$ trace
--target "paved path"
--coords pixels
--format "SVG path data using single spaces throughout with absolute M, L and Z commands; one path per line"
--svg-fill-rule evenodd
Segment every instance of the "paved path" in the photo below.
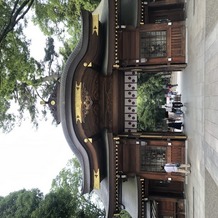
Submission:
M 185 105 L 185 131 L 188 137 L 188 160 L 192 165 L 192 171 L 187 180 L 188 183 L 186 188 L 187 202 L 187 218 L 218 218 L 218 21 L 218 0 L 187 0 L 187 37 L 188 49 L 187 53 L 188 61 L 188 65 L 181 76 L 181 83 L 182 101 Z

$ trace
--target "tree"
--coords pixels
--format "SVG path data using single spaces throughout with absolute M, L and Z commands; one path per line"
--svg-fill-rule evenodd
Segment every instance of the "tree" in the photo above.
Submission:
M 82 174 L 80 166 L 78 161 L 75 157 L 68 162 L 68 163 L 66 167 L 60 171 L 59 175 L 53 180 L 52 185 L 51 192 L 58 192 L 63 190 L 69 193 L 73 196 L 71 204 L 72 209 L 73 208 L 75 218 L 76 217 L 93 218 L 105 215 L 103 209 L 99 207 L 101 206 L 95 204 L 94 202 L 98 201 L 99 202 L 100 200 L 97 195 L 93 192 L 91 194 L 81 195 L 82 178 Z
M 50 0 L 46 1 L 42 0 L 39 0 L 35 2 L 34 8 L 35 12 L 34 20 L 35 24 L 39 25 L 41 29 L 46 35 L 51 36 L 57 36 L 59 40 L 63 43 L 64 47 L 60 51 L 60 53 L 66 60 L 70 54 L 77 44 L 80 37 L 81 31 L 81 10 L 86 10 L 93 11 L 97 6 L 100 2 L 100 0 L 67 0 L 63 1 L 55 0 Z
M 48 37 L 46 43 L 45 54 L 44 61 L 47 62 L 48 62 L 48 75 L 50 75 L 54 74 L 52 67 L 52 63 L 53 63 L 56 57 L 58 57 L 58 55 L 55 50 L 54 39 L 52 37 Z M 58 67 L 57 65 L 56 67 Z
M 30 119 L 34 126 L 38 126 L 38 121 L 39 111 L 37 107 L 38 99 L 40 95 L 47 98 L 49 97 L 49 93 L 44 91 L 48 90 L 48 86 L 52 87 L 54 83 L 57 79 L 57 75 L 49 75 L 49 77 L 45 75 L 46 69 L 45 62 L 47 61 L 49 61 L 51 70 L 51 65 L 54 60 L 54 50 L 45 50 L 47 55 L 48 51 L 51 55 L 43 62 L 40 63 L 31 57 L 29 49 L 30 41 L 26 39 L 23 31 L 28 21 L 26 20 L 25 16 L 33 4 L 34 0 L 27 0 L 7 1 L 2 0 L 0 3 L 0 10 L 1 14 L 0 23 L 0 97 L 0 127 L 3 131 L 8 132 L 17 124 L 19 125 L 23 120 L 25 112 L 29 112 Z M 14 111 L 10 110 L 12 104 L 16 105 L 18 113 L 14 113 Z M 45 110 L 43 107 L 42 109 L 43 113 Z M 52 61 L 48 59 L 52 57 Z M 58 72 L 61 68 L 57 68 Z M 51 42 L 48 47 L 52 44 Z
M 34 0 L 17 0 L 15 1 L 7 1 L 7 3 L 3 1 L 0 1 L 0 6 L 1 16 L 0 21 L 1 25 L 0 32 L 0 44 L 1 44 L 8 34 L 13 31 L 16 25 L 23 19 L 30 9 L 33 4 Z
M 19 118 L 22 119 L 24 110 L 26 109 L 30 112 L 32 121 L 34 124 L 37 110 L 35 106 L 35 102 L 37 97 L 33 90 L 30 86 L 33 82 L 37 76 L 41 76 L 42 72 L 38 64 L 30 55 L 29 48 L 29 41 L 27 41 L 23 33 L 23 29 L 26 24 L 22 20 L 32 5 L 33 1 L 18 1 L 0 1 L 1 6 L 0 9 L 1 13 L 0 26 L 0 72 L 1 70 L 0 79 L 0 103 L 1 101 L 0 127 L 5 131 L 10 131 L 14 127 L 15 123 L 16 117 L 13 113 L 9 112 L 12 100 L 18 103 Z
M 24 114 L 28 111 L 32 123 L 36 128 L 38 125 L 38 121 L 41 111 L 43 115 L 47 114 L 45 108 L 38 109 L 38 98 L 48 99 L 53 86 L 62 71 L 63 64 L 56 64 L 55 68 L 51 67 L 57 58 L 61 56 L 66 60 L 79 40 L 81 30 L 80 9 L 93 10 L 101 0 L 68 0 L 64 1 L 54 0 L 0 0 L 0 10 L 1 14 L 0 21 L 0 105 L 0 127 L 3 131 L 8 132 L 13 129 L 16 124 L 20 124 L 24 118 Z M 29 50 L 30 40 L 26 39 L 24 31 L 29 21 L 26 16 L 30 9 L 34 15 L 34 22 L 39 25 L 45 35 L 49 36 L 45 49 L 46 55 L 43 61 L 36 61 L 31 55 Z M 63 42 L 63 48 L 60 48 L 59 55 L 55 50 L 53 37 L 56 37 Z M 17 114 L 10 110 L 12 104 L 16 104 L 18 112 Z
M 27 81 L 31 80 L 33 76 L 33 72 L 38 76 L 41 72 L 37 70 L 36 66 L 37 62 L 32 58 L 31 59 L 28 47 L 29 43 L 25 38 L 23 34 L 23 28 L 22 24 L 18 24 L 19 18 L 17 20 L 18 13 L 22 7 L 17 9 L 19 1 L 15 1 L 14 5 L 12 5 L 12 2 L 6 3 L 2 0 L 0 10 L 2 14 L 0 21 L 0 30 L 1 28 L 0 37 L 0 78 L 0 102 L 4 104 L 1 104 L 0 127 L 7 131 L 13 128 L 15 120 L 14 114 L 8 112 L 11 104 L 11 100 L 20 101 L 22 95 L 25 94 L 25 95 L 22 99 L 27 99 L 26 92 L 30 97 L 32 93 L 28 93 L 27 86 Z M 35 99 L 33 95 L 33 101 L 29 101 L 29 109 L 33 111 L 32 103 Z M 19 109 L 21 113 L 24 106 L 24 101 L 23 103 Z M 23 89 L 19 93 L 19 88 Z M 24 17 L 23 13 L 20 17 Z
M 73 158 L 69 160 L 65 168 L 63 168 L 52 182 L 51 190 L 54 191 L 55 191 L 61 188 L 67 190 L 72 193 L 75 193 L 75 195 L 78 195 L 80 192 L 79 188 L 81 188 L 82 182 L 82 174 L 79 162 L 78 161 L 76 158 Z
M 33 189 L 29 191 L 28 191 L 24 189 L 22 190 L 10 193 L 8 196 L 0 198 L 0 217 L 3 218 L 30 218 L 32 213 L 38 208 L 39 204 L 42 200 L 43 198 L 43 194 L 37 189 Z
M 41 218 L 90 218 L 103 217 L 104 213 L 103 209 L 98 207 L 92 202 L 93 194 L 84 196 L 80 196 L 80 191 L 82 180 L 81 169 L 79 164 L 77 160 L 74 158 L 69 161 L 67 165 L 64 169 L 60 171 L 59 175 L 53 180 L 51 190 L 48 194 L 44 196 L 38 189 L 26 190 L 25 189 L 11 193 L 5 197 L 0 197 L 0 218 Z
M 39 206 L 32 215 L 32 217 L 36 218 L 40 217 L 49 218 L 53 217 L 56 218 L 62 217 L 61 218 L 67 217 L 65 218 L 94 218 L 105 215 L 104 214 L 103 210 L 99 208 L 91 201 L 92 195 L 81 196 L 80 191 L 82 180 L 81 169 L 78 160 L 74 158 L 70 160 L 65 168 L 61 170 L 57 177 L 53 180 L 51 190 L 45 197 L 45 199 L 41 202 Z
M 76 200 L 71 193 L 70 193 L 63 189 L 60 189 L 55 192 L 51 192 L 44 197 L 46 198 L 42 201 L 41 202 L 38 208 L 32 213 L 32 217 L 35 218 L 43 217 L 44 218 L 65 218 L 76 217 L 74 216 L 75 212 Z
M 164 94 L 163 90 L 164 80 L 162 77 L 150 74 L 141 74 L 139 77 L 138 83 L 137 96 L 137 109 L 138 125 L 138 129 L 142 131 L 155 131 L 161 125 L 162 121 L 162 120 L 165 116 L 165 110 L 160 108 L 160 105 L 165 104 Z
M 128 212 L 124 209 L 120 211 L 121 212 L 114 217 L 121 218 L 132 218 Z

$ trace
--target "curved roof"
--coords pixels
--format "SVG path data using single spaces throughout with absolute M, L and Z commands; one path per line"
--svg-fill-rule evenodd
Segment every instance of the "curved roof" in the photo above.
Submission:
M 107 0 L 102 0 L 98 8 L 92 14 L 87 11 L 82 11 L 82 33 L 81 38 L 77 46 L 68 59 L 66 66 L 61 78 L 60 93 L 60 114 L 63 131 L 70 147 L 77 157 L 82 168 L 83 176 L 83 193 L 89 192 L 93 189 L 98 189 L 98 193 L 102 199 L 108 216 L 111 217 L 116 209 L 116 198 L 114 182 L 115 182 L 115 171 L 113 143 L 113 134 L 108 134 L 106 121 L 109 117 L 105 118 L 105 105 L 108 111 L 107 101 L 110 101 L 107 88 L 111 88 L 113 81 L 105 79 L 105 76 L 109 76 L 113 70 L 115 48 L 114 43 L 115 31 L 114 33 L 115 24 L 114 19 L 109 12 L 109 8 L 114 8 L 114 2 Z
M 84 146 L 81 146 L 81 142 L 76 134 L 76 130 L 73 122 L 74 118 L 72 112 L 74 105 L 72 101 L 73 82 L 74 80 L 76 69 L 82 58 L 85 54 L 87 50 L 89 40 L 90 18 L 90 13 L 83 11 L 82 14 L 82 37 L 79 42 L 77 46 L 70 56 L 66 64 L 65 69 L 63 73 L 61 78 L 60 97 L 60 110 L 61 122 L 66 139 L 69 145 L 78 159 L 80 163 L 83 170 L 83 192 L 85 193 L 90 192 L 91 187 L 90 162 L 88 154 Z

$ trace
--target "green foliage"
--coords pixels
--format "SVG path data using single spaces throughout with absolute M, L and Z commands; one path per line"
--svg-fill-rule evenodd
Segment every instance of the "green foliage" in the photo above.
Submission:
M 41 29 L 46 35 L 53 36 L 57 36 L 59 40 L 63 43 L 64 47 L 61 49 L 61 53 L 64 57 L 68 57 L 77 44 L 80 37 L 81 31 L 81 10 L 86 10 L 93 11 L 97 6 L 100 2 L 100 0 L 61 0 L 63 1 L 57 0 L 49 0 L 45 1 L 43 0 L 39 0 L 35 2 L 34 8 L 35 10 L 34 22 L 39 25 Z
M 66 190 L 61 188 L 62 189 L 59 189 L 54 192 L 53 191 L 46 195 L 45 198 L 34 212 L 32 215 L 33 218 L 37 218 L 41 217 L 46 218 L 76 218 L 80 217 L 89 218 L 95 218 L 100 216 L 99 211 L 92 206 L 87 209 L 91 209 L 89 210 L 85 210 L 84 207 L 85 207 L 84 202 L 80 202 L 81 200 L 82 199 L 78 198 Z
M 6 101 L 1 107 L 0 116 L 1 119 L 0 124 L 0 128 L 3 128 L 5 130 L 10 130 L 10 128 L 14 126 L 15 119 L 10 119 L 15 116 L 11 113 L 9 111 L 8 105 L 10 105 L 10 101 L 14 100 L 19 106 L 18 111 L 21 116 L 18 118 L 22 119 L 22 116 L 25 110 L 29 111 L 33 124 L 36 120 L 35 115 L 37 111 L 35 107 L 36 95 L 34 92 L 34 82 L 36 77 L 41 75 L 42 72 L 37 67 L 37 63 L 30 55 L 28 47 L 29 43 L 25 39 L 23 35 L 22 29 L 13 31 L 7 35 L 0 47 L 0 99 L 1 102 Z
M 14 126 L 16 121 L 19 123 L 22 119 L 25 110 L 29 111 L 32 123 L 36 124 L 36 118 L 37 110 L 35 106 L 36 99 L 36 95 L 34 91 L 35 83 L 35 78 L 42 76 L 42 71 L 38 67 L 38 62 L 33 59 L 30 55 L 29 46 L 29 41 L 25 38 L 23 30 L 25 23 L 20 21 L 30 8 L 32 1 L 18 1 L 1 1 L 0 12 L 1 12 L 0 27 L 0 90 L 0 102 L 2 103 L 0 107 L 0 128 L 7 132 L 11 130 Z M 12 100 L 19 105 L 18 110 L 19 117 L 17 117 L 9 110 Z
M 1 198 L 0 201 L 0 217 L 3 218 L 30 218 L 33 211 L 35 211 L 41 201 L 43 197 L 43 194 L 37 189 L 32 189 L 30 192 L 24 189 L 19 191 L 11 193 L 7 196 L 5 198 Z
M 69 191 L 69 192 L 74 193 L 77 195 L 80 191 L 79 188 L 81 188 L 82 182 L 82 173 L 78 160 L 75 158 L 71 158 L 73 159 L 69 160 L 65 168 L 63 168 L 52 182 L 52 185 L 51 190 L 54 191 L 58 190 L 58 189 L 62 188 Z
M 81 169 L 77 160 L 76 159 L 72 159 L 53 181 L 51 191 L 44 197 L 42 193 L 37 189 L 33 189 L 29 191 L 25 190 L 25 189 L 11 193 L 5 197 L 0 197 L 0 217 L 3 218 L 81 218 L 95 218 L 100 216 L 104 216 L 103 210 L 98 208 L 92 201 L 91 199 L 94 195 L 86 196 L 81 196 L 79 191 L 81 187 Z
M 104 211 L 94 204 L 92 199 L 98 199 L 99 202 L 98 196 L 93 193 L 92 193 L 88 195 L 81 195 L 82 178 L 82 174 L 81 169 L 79 163 L 77 159 L 74 158 L 69 161 L 67 165 L 52 182 L 52 187 L 51 191 L 54 192 L 59 192 L 60 190 L 64 190 L 70 193 L 74 196 L 71 203 L 71 207 L 73 207 L 74 212 L 77 216 L 75 217 L 80 217 L 95 218 L 104 215 Z
M 11 31 L 12 33 L 16 25 L 19 28 L 21 25 L 21 20 L 23 19 L 30 9 L 34 1 L 35 0 L 17 0 L 11 1 L 13 0 L 6 0 L 8 1 L 1 0 L 0 3 L 0 11 L 1 15 L 0 22 L 0 45 Z
M 4 131 L 8 132 L 12 129 L 13 129 L 15 121 L 15 116 L 12 114 L 6 112 L 9 110 L 10 106 L 10 102 L 0 96 L 0 125 L 1 129 L 3 126 L 4 130 Z
M 82 9 L 90 10 L 94 10 L 100 1 L 100 0 L 32 0 L 0 0 L 0 73 L 0 127 L 3 131 L 8 132 L 17 124 L 21 123 L 27 110 L 32 123 L 37 127 L 40 112 L 37 108 L 37 100 L 39 96 L 47 100 L 50 94 L 49 91 L 53 85 L 53 81 L 46 81 L 43 79 L 47 74 L 50 76 L 55 74 L 59 75 L 59 73 L 62 69 L 62 65 L 56 65 L 54 70 L 51 66 L 59 55 L 55 52 L 53 36 L 57 37 L 63 44 L 63 46 L 58 53 L 66 60 L 78 42 L 81 30 L 81 24 L 80 13 Z M 24 31 L 29 21 L 26 19 L 26 15 L 31 8 L 35 23 L 39 25 L 44 34 L 49 36 L 45 50 L 45 59 L 40 63 L 31 57 L 29 49 L 30 41 L 25 38 Z M 9 110 L 12 102 L 17 104 L 18 110 L 18 115 Z M 41 113 L 46 117 L 46 111 L 43 107 Z
M 61 189 L 55 192 L 51 192 L 47 195 L 46 195 L 44 200 L 42 201 L 41 202 L 39 206 L 34 212 L 32 215 L 33 218 L 37 218 L 41 217 L 46 218 L 59 218 L 59 217 L 63 218 L 67 218 L 74 217 L 73 214 L 75 214 L 76 199 L 67 191 L 63 189 Z
M 132 218 L 130 214 L 124 209 L 122 209 L 119 214 L 116 214 L 115 217 L 120 218 Z
M 164 104 L 164 93 L 163 91 L 164 79 L 159 76 L 156 76 L 152 74 L 141 74 L 139 78 L 138 77 L 137 102 L 137 107 L 138 125 L 138 129 L 142 131 L 155 131 L 161 123 L 161 122 L 165 115 L 165 111 L 159 108 L 160 105 Z

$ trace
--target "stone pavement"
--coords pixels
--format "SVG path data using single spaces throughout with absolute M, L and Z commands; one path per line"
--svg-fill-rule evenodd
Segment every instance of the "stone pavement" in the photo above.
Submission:
M 184 130 L 188 137 L 187 144 L 187 161 L 192 164 L 191 173 L 187 179 L 186 192 L 187 218 L 218 218 L 218 0 L 187 0 L 187 60 L 188 64 L 186 69 L 180 75 L 178 79 L 181 80 L 181 85 L 182 101 L 185 105 L 184 110 L 185 128 Z

